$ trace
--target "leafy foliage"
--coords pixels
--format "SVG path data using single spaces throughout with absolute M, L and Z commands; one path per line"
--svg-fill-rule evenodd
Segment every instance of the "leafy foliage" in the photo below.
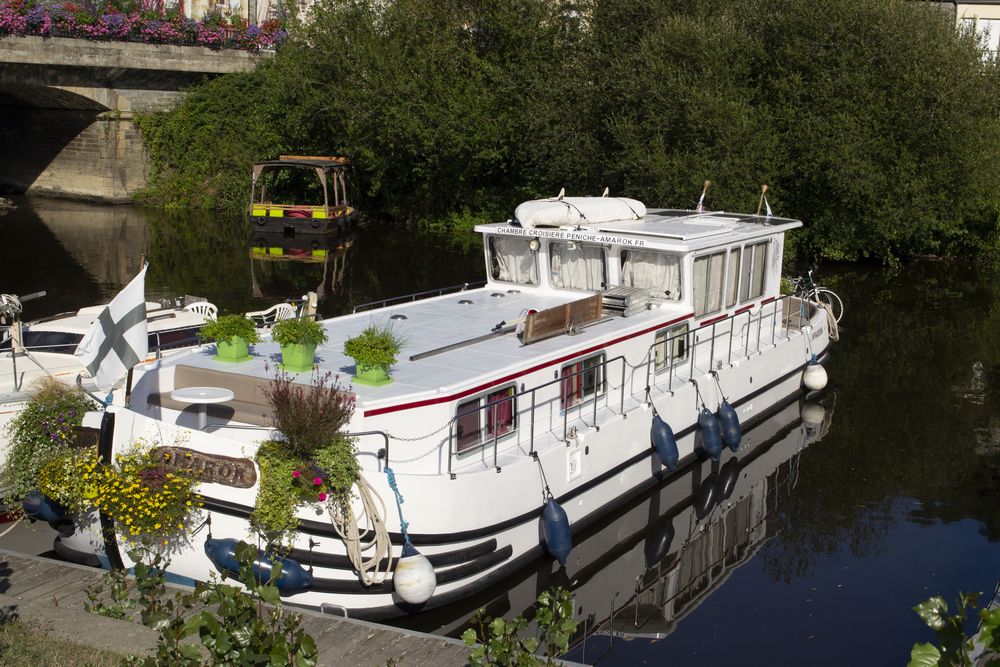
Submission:
M 283 435 L 286 448 L 297 456 L 307 458 L 313 456 L 317 450 L 330 445 L 342 436 L 342 432 L 352 417 L 355 405 L 354 396 L 339 384 L 339 376 L 335 376 L 330 372 L 314 373 L 311 384 L 307 386 L 293 382 L 289 374 L 279 371 L 263 391 L 273 411 L 272 423 Z
M 940 647 L 927 643 L 919 643 L 912 646 L 910 667 L 946 666 L 951 667 L 973 667 L 972 652 L 978 639 L 985 650 L 1000 654 L 1000 607 L 978 609 L 979 597 L 977 593 L 959 593 L 956 612 L 950 614 L 948 604 L 941 596 L 935 596 L 919 604 L 913 608 L 925 623 L 936 632 Z M 979 621 L 979 631 L 976 637 L 969 637 L 964 630 L 970 610 L 975 611 Z M 993 659 L 975 664 L 1000 665 L 1000 659 L 994 655 Z
M 40 383 L 36 392 L 22 411 L 7 425 L 7 435 L 11 444 L 3 471 L 3 487 L 11 499 L 19 500 L 36 487 L 39 474 L 48 461 L 59 456 L 69 454 L 74 437 L 74 429 L 81 424 L 85 412 L 94 408 L 93 404 L 81 390 L 63 384 L 54 379 L 48 378 Z
M 519 615 L 510 620 L 488 617 L 483 609 L 477 610 L 470 622 L 472 626 L 463 633 L 462 638 L 467 645 L 474 647 L 470 659 L 470 664 L 477 667 L 487 665 L 507 665 L 522 667 L 545 664 L 556 664 L 553 659 L 567 652 L 569 639 L 576 630 L 576 624 L 573 620 L 573 604 L 570 592 L 560 587 L 541 593 L 536 601 L 534 621 L 539 631 L 539 636 L 527 635 L 528 621 Z M 540 647 L 546 659 L 543 663 L 536 654 Z
M 367 327 L 357 336 L 347 339 L 344 344 L 344 353 L 354 359 L 359 365 L 370 366 L 389 366 L 396 363 L 396 356 L 404 344 L 403 338 L 394 329 L 389 322 L 381 325 L 371 324 Z
M 272 339 L 280 345 L 300 344 L 311 345 L 318 345 L 325 342 L 328 337 L 323 325 L 311 318 L 293 318 L 279 321 L 274 324 L 271 330 Z
M 117 619 L 125 619 L 134 603 L 130 595 L 133 586 L 126 570 L 110 570 L 103 575 L 101 581 L 87 589 L 87 601 L 83 604 L 86 611 L 99 615 Z
M 83 512 L 93 507 L 104 512 L 115 521 L 124 540 L 138 544 L 167 544 L 170 538 L 185 531 L 201 503 L 193 492 L 198 480 L 182 469 L 168 467 L 170 453 L 156 454 L 147 446 L 137 442 L 136 447 L 115 457 L 114 465 L 102 464 L 94 447 L 78 450 L 71 450 L 50 460 L 39 473 L 38 486 L 43 493 L 75 512 Z
M 334 507 L 349 502 L 351 489 L 361 469 L 355 457 L 356 445 L 354 439 L 344 435 L 353 413 L 355 401 L 352 394 L 343 390 L 331 373 L 315 374 L 311 386 L 304 386 L 293 382 L 288 374 L 279 372 L 264 391 L 273 409 L 273 423 L 285 439 L 261 443 L 256 456 L 261 475 L 255 507 L 251 517 L 252 525 L 274 545 L 289 544 L 298 525 L 295 509 L 304 502 L 325 502 Z
M 721 210 L 754 210 L 762 181 L 770 184 L 770 200 L 777 213 L 809 222 L 796 247 L 802 253 L 834 259 L 874 258 L 890 262 L 906 256 L 995 250 L 1000 242 L 1000 152 L 1000 75 L 976 36 L 955 29 L 953 16 L 928 4 L 894 0 L 830 0 L 817 9 L 810 0 L 646 2 L 641 0 L 469 2 L 457 0 L 333 0 L 316 7 L 312 21 L 295 30 L 274 59 L 253 73 L 224 76 L 195 90 L 176 110 L 146 118 L 141 125 L 154 162 L 152 200 L 240 208 L 248 201 L 250 162 L 282 152 L 351 155 L 362 207 L 404 216 L 508 211 L 514 201 L 539 194 L 599 192 L 604 186 L 658 204 L 693 205 L 703 179 L 712 179 L 708 205 Z
M 302 629 L 300 615 L 283 611 L 278 589 L 272 582 L 280 578 L 281 564 L 276 562 L 268 581 L 258 582 L 252 568 L 257 549 L 241 541 L 237 546 L 235 557 L 240 564 L 239 581 L 246 589 L 216 581 L 199 582 L 192 593 L 177 593 L 171 598 L 166 596 L 164 577 L 167 565 L 157 557 L 147 563 L 139 552 L 129 554 L 136 560 L 135 585 L 143 611 L 141 622 L 160 631 L 156 654 L 136 663 L 153 667 L 164 665 L 194 666 L 203 664 L 224 665 L 291 665 L 310 667 L 316 664 L 318 653 L 314 639 Z M 184 640 L 196 636 L 199 644 Z
M 259 343 L 259 336 L 253 321 L 241 314 L 227 314 L 206 322 L 198 331 L 198 337 L 203 340 L 228 342 L 232 337 L 239 337 L 249 344 Z

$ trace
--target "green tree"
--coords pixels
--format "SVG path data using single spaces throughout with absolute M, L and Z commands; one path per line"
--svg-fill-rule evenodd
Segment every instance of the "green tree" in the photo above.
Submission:
M 765 181 L 776 213 L 808 222 L 796 248 L 832 260 L 874 259 L 890 263 L 913 255 L 995 252 L 1000 245 L 1000 75 L 976 36 L 956 29 L 953 15 L 929 4 L 897 0 L 829 0 L 818 6 L 809 0 L 532 0 L 469 2 L 462 0 L 324 0 L 270 60 L 253 73 L 224 76 L 197 88 L 174 111 L 145 117 L 140 121 L 154 164 L 150 201 L 239 209 L 248 199 L 250 162 L 283 152 L 349 155 L 355 166 L 354 202 L 363 209 L 402 217 L 508 213 L 518 200 L 566 189 L 572 194 L 599 194 L 604 185 L 656 205 L 693 206 L 705 178 L 714 182 L 708 205 L 719 210 L 753 210 Z

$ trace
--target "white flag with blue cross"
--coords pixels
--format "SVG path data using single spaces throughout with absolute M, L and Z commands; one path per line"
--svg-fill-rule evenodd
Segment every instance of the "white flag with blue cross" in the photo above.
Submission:
M 136 364 L 148 355 L 148 340 L 144 283 L 147 265 L 144 265 L 141 271 L 101 312 L 77 348 L 75 354 L 94 379 L 97 387 L 103 391 L 110 391 L 119 380 Z

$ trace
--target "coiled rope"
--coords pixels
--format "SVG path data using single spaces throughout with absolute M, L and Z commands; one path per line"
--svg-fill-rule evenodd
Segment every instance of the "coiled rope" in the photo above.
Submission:
M 336 508 L 332 507 L 329 513 L 332 525 L 345 544 L 347 554 L 363 585 L 383 584 L 392 568 L 391 540 L 385 524 L 386 507 L 382 498 L 367 482 L 363 474 L 359 474 L 355 482 L 361 502 L 362 510 L 359 515 L 355 515 L 352 503 L 345 503 Z M 363 523 L 367 524 L 363 530 L 359 525 Z M 365 552 L 370 552 L 369 556 L 365 557 Z M 394 488 L 394 482 L 389 483 Z
M 0 317 L 12 321 L 18 318 L 22 311 L 22 305 L 20 300 L 16 295 L 8 294 L 0 294 Z

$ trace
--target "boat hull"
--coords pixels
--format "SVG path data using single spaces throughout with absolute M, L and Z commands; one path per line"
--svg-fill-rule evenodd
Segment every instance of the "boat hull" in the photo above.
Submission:
M 372 586 L 362 585 L 346 557 L 346 551 L 323 508 L 309 507 L 300 511 L 300 532 L 291 557 L 313 572 L 313 588 L 286 596 L 286 603 L 312 608 L 345 610 L 354 618 L 385 619 L 412 614 L 459 601 L 498 582 L 543 553 L 540 519 L 545 490 L 539 480 L 540 466 L 554 496 L 567 513 L 573 533 L 578 534 L 654 486 L 679 475 L 694 462 L 705 459 L 697 424 L 699 399 L 710 402 L 722 399 L 709 392 L 713 378 L 706 372 L 697 379 L 700 390 L 692 384 L 651 397 L 654 407 L 675 428 L 681 469 L 672 474 L 662 466 L 648 439 L 653 410 L 645 403 L 635 402 L 623 414 L 602 413 L 598 428 L 578 427 L 570 442 L 539 450 L 537 463 L 529 457 L 499 461 L 501 468 L 454 476 L 396 474 L 412 542 L 432 562 L 438 582 L 433 596 L 420 606 L 406 604 L 393 592 L 391 580 Z M 807 362 L 796 339 L 718 372 L 722 385 L 746 388 L 742 394 L 728 396 L 743 426 L 749 428 L 786 400 L 803 392 L 801 376 Z M 217 484 L 201 485 L 212 537 L 256 541 L 248 522 L 257 488 L 236 489 Z M 216 570 L 203 551 L 204 531 L 172 547 L 171 574 L 192 581 L 207 580 Z M 98 526 L 63 540 L 69 548 L 98 551 L 111 563 L 132 564 L 119 540 L 104 541 Z M 163 424 L 131 411 L 118 409 L 113 441 L 101 444 L 108 451 L 117 451 L 137 434 L 157 431 Z M 369 485 L 392 507 L 393 493 L 379 465 L 367 465 L 364 474 Z M 221 454 L 219 438 L 191 431 L 189 448 Z M 402 546 L 397 517 L 391 512 L 386 518 L 397 558 Z M 822 355 L 825 340 L 813 341 Z M 570 568 L 578 556 L 570 552 Z

